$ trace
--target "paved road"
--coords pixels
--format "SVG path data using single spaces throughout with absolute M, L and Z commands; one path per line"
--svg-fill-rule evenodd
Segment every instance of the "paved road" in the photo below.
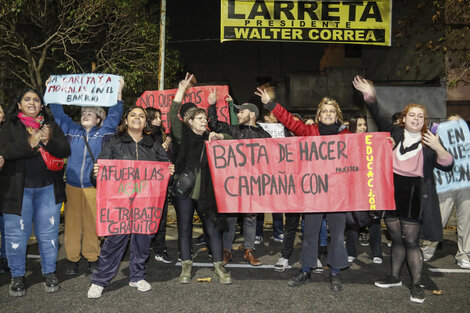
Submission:
M 90 282 L 90 275 L 86 273 L 86 261 L 80 264 L 81 274 L 71 279 L 65 275 L 65 261 L 63 247 L 60 248 L 57 274 L 61 284 L 61 290 L 54 294 L 45 294 L 40 273 L 40 260 L 36 258 L 28 258 L 28 271 L 26 277 L 28 289 L 26 297 L 16 298 L 8 296 L 9 275 L 4 274 L 0 275 L 0 312 L 114 312 L 300 312 L 436 312 L 468 312 L 470 307 L 470 271 L 459 271 L 453 257 L 456 251 L 455 232 L 446 232 L 444 244 L 437 252 L 435 259 L 425 265 L 423 282 L 426 287 L 426 302 L 421 305 L 409 302 L 409 277 L 405 268 L 403 271 L 404 287 L 390 289 L 381 289 L 374 286 L 373 282 L 388 272 L 389 266 L 388 248 L 385 240 L 383 245 L 385 254 L 384 264 L 380 265 L 372 264 L 368 248 L 359 247 L 358 260 L 348 269 L 342 272 L 344 290 L 340 293 L 334 293 L 329 290 L 328 271 L 313 275 L 312 282 L 306 285 L 295 288 L 287 286 L 287 280 L 299 270 L 299 264 L 295 263 L 292 269 L 283 273 L 277 273 L 269 268 L 246 268 L 230 267 L 234 283 L 228 286 L 221 285 L 214 279 L 209 283 L 196 282 L 197 278 L 214 277 L 210 268 L 198 267 L 193 270 L 193 282 L 188 285 L 179 285 L 178 278 L 181 268 L 174 264 L 167 265 L 154 261 L 152 252 L 148 265 L 148 281 L 154 286 L 150 292 L 142 293 L 128 286 L 128 254 L 124 259 L 119 272 L 112 282 L 111 286 L 105 289 L 102 298 L 95 300 L 88 300 L 86 295 Z M 256 253 L 265 265 L 273 265 L 280 255 L 281 244 L 273 242 L 271 232 L 268 228 L 265 232 L 265 242 L 257 248 Z M 170 222 L 168 229 L 169 252 L 173 257 L 177 254 L 176 223 Z M 210 262 L 206 248 L 196 245 L 194 262 L 203 263 Z M 247 264 L 242 261 L 242 250 L 234 251 L 233 266 Z M 458 271 L 453 273 L 432 272 L 431 269 L 448 269 Z M 37 256 L 37 245 L 31 244 L 28 253 Z M 291 261 L 297 261 L 299 252 L 297 247 Z M 432 295 L 433 290 L 442 290 L 444 295 Z M 200 225 L 195 227 L 194 238 L 200 233 Z M 241 246 L 241 238 L 236 238 L 235 247 Z M 296 240 L 296 247 L 300 246 L 300 239 Z

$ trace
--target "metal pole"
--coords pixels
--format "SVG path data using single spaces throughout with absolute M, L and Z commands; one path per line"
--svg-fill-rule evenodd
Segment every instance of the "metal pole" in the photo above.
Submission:
M 165 64 L 165 44 L 166 22 L 166 0 L 161 0 L 161 9 L 160 30 L 160 34 L 159 57 L 159 76 L 158 74 L 159 85 L 158 89 L 160 90 L 164 90 Z

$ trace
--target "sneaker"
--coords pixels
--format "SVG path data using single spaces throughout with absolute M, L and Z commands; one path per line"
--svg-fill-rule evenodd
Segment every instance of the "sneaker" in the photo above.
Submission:
M 417 284 L 416 284 L 411 288 L 410 299 L 412 302 L 421 304 L 424 303 L 425 299 L 424 289 L 421 285 Z
M 11 282 L 9 289 L 9 292 L 10 296 L 16 297 L 20 297 L 26 295 L 26 288 L 24 278 L 24 276 L 21 276 L 17 277 L 12 277 Z
M 298 274 L 296 276 L 289 280 L 288 285 L 292 287 L 296 287 L 310 282 L 310 276 L 311 276 L 310 272 L 303 272 L 301 269 Z
M 78 274 L 79 270 L 79 262 L 76 262 L 68 261 L 68 267 L 67 265 L 66 275 L 70 276 L 74 276 Z
M 144 281 L 143 279 L 136 282 L 129 282 L 129 286 L 137 288 L 139 291 L 143 292 L 150 291 L 152 288 L 150 284 L 145 280 Z
M 276 242 L 282 243 L 284 238 L 284 234 L 280 234 L 280 235 L 276 237 L 275 235 L 273 238 L 273 240 Z
M 2 257 L 0 259 L 0 273 L 8 273 L 10 270 L 9 266 L 8 268 L 8 263 L 7 258 L 3 257 Z
M 202 234 L 194 240 L 194 244 L 197 245 L 205 245 L 207 244 L 206 240 L 204 236 L 204 234 Z
M 55 273 L 50 273 L 48 274 L 44 274 L 43 277 L 44 285 L 46 294 L 47 293 L 55 293 L 55 292 L 59 291 L 60 288 L 58 280 L 56 277 Z
M 367 235 L 366 233 L 360 233 L 359 238 L 359 242 L 361 246 L 368 246 L 369 244 L 368 240 Z
M 318 258 L 317 261 L 317 267 L 312 269 L 312 272 L 316 274 L 320 274 L 324 272 L 324 269 L 322 264 L 320 260 Z
M 348 263 L 353 263 L 356 259 L 356 257 L 350 256 L 348 256 L 347 259 L 348 259 Z
M 330 278 L 330 290 L 335 291 L 333 292 L 338 292 L 342 291 L 342 285 L 341 278 L 339 274 L 335 275 L 331 275 Z
M 465 269 L 470 269 L 470 261 L 464 260 L 460 261 L 458 261 L 457 264 L 460 268 Z
M 394 277 L 390 274 L 383 279 L 375 282 L 375 286 L 380 287 L 378 288 L 383 288 L 398 287 L 402 286 L 402 281 L 398 278 Z
M 262 243 L 263 241 L 263 237 L 261 236 L 255 236 L 255 240 L 254 244 L 257 245 Z
M 166 250 L 163 251 L 158 253 L 155 253 L 155 260 L 161 262 L 168 264 L 172 263 L 173 261 L 173 260 L 168 254 Z
M 381 264 L 383 263 L 383 259 L 380 257 L 373 257 L 372 263 L 373 262 L 375 264 Z
M 92 284 L 89 289 L 87 295 L 88 298 L 91 299 L 96 299 L 101 297 L 104 287 L 94 284 Z
M 95 262 L 88 262 L 88 271 L 93 274 L 94 272 L 95 274 L 98 270 L 98 261 L 93 261 Z
M 288 263 L 288 259 L 282 257 L 278 259 L 278 260 L 274 266 L 274 271 L 281 272 L 285 271 L 287 269 L 291 268 Z

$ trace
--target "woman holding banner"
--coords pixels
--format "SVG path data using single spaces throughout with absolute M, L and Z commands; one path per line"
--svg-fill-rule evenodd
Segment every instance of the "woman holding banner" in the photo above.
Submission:
M 121 118 L 123 109 L 122 92 L 124 81 L 121 77 L 118 93 L 117 103 L 109 108 L 108 117 L 103 107 L 81 107 L 81 113 L 80 124 L 75 123 L 64 111 L 62 105 L 53 103 L 48 104 L 56 122 L 69 140 L 72 153 L 68 159 L 66 173 L 66 189 L 67 201 L 64 212 L 64 245 L 68 266 L 66 270 L 67 275 L 78 275 L 81 254 L 88 262 L 89 273 L 95 271 L 97 267 L 97 262 L 100 252 L 100 242 L 96 230 L 96 189 L 90 180 L 90 175 L 96 158 L 100 153 L 104 141 L 113 136 Z M 109 106 L 103 102 L 102 105 Z M 47 88 L 50 80 L 46 84 Z
M 330 289 L 335 292 L 342 291 L 342 285 L 340 275 L 340 270 L 349 266 L 347 259 L 347 253 L 344 244 L 344 234 L 346 219 L 346 212 L 332 212 L 327 214 L 319 213 L 305 213 L 304 221 L 304 233 L 300 261 L 303 267 L 298 274 L 288 282 L 289 286 L 294 287 L 304 284 L 310 280 L 311 272 L 311 268 L 317 268 L 318 252 L 318 244 L 320 229 L 324 215 L 325 215 L 328 223 L 330 234 L 330 245 L 328 248 L 328 259 L 327 261 L 330 266 Z M 315 120 L 316 124 L 308 125 L 297 119 L 280 105 L 272 101 L 268 93 L 265 89 L 258 88 L 258 91 L 254 93 L 259 96 L 264 104 L 266 109 L 271 110 L 273 114 L 283 125 L 297 136 L 320 136 L 328 135 L 345 134 L 349 133 L 342 120 L 342 113 L 338 103 L 334 99 L 326 97 L 319 103 Z
M 5 229 L 6 253 L 12 277 L 9 293 L 12 296 L 22 296 L 26 294 L 25 280 L 26 258 L 27 244 L 34 226 L 34 232 L 38 241 L 45 289 L 46 294 L 59 291 L 59 283 L 55 275 L 59 243 L 58 238 L 60 218 L 60 209 L 65 198 L 63 175 L 63 161 L 70 153 L 70 147 L 61 129 L 46 112 L 42 95 L 34 89 L 25 89 L 21 93 L 16 104 L 9 112 L 0 132 L 0 158 L 4 159 L 5 163 L 0 173 L 0 207 L 3 213 Z
M 97 298 L 101 297 L 104 287 L 109 286 L 111 280 L 116 274 L 125 251 L 130 237 L 130 258 L 129 265 L 130 279 L 129 286 L 134 287 L 143 292 L 151 290 L 151 285 L 144 279 L 146 278 L 145 263 L 149 256 L 151 241 L 154 235 L 141 234 L 121 235 L 111 235 L 106 237 L 102 247 L 98 262 L 98 268 L 92 275 L 92 284 L 88 292 L 88 298 Z M 98 159 L 135 160 L 155 161 L 168 162 L 168 158 L 161 144 L 153 139 L 148 123 L 147 115 L 144 109 L 134 105 L 126 112 L 120 125 L 119 125 L 117 134 L 105 144 Z M 97 162 L 94 166 L 94 175 L 98 175 L 99 169 Z M 170 173 L 174 174 L 174 165 L 170 165 Z
M 406 106 L 403 110 L 399 124 L 395 125 L 386 117 L 382 116 L 376 101 L 375 89 L 372 83 L 357 75 L 353 82 L 354 87 L 362 93 L 370 111 L 380 130 L 389 131 L 394 142 L 393 151 L 393 168 L 396 210 L 387 212 L 384 218 L 392 241 L 391 252 L 391 273 L 383 279 L 375 282 L 376 286 L 382 288 L 398 287 L 402 285 L 400 275 L 402 267 L 406 260 L 411 276 L 411 288 L 410 301 L 417 303 L 422 303 L 426 300 L 421 282 L 423 263 L 423 255 L 419 245 L 419 238 L 434 241 L 442 241 L 442 225 L 433 171 L 434 167 L 446 171 L 452 170 L 453 159 L 440 142 L 439 137 L 427 130 L 427 118 L 424 106 L 412 103 Z

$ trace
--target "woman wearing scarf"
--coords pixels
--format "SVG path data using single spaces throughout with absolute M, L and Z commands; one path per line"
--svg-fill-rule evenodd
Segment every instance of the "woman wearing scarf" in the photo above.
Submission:
M 401 114 L 402 118 L 398 124 L 392 124 L 390 118 L 382 116 L 376 101 L 375 90 L 372 83 L 357 75 L 353 82 L 354 87 L 362 93 L 370 111 L 380 130 L 389 132 L 394 141 L 393 154 L 393 170 L 396 210 L 386 212 L 384 220 L 392 241 L 391 252 L 391 273 L 383 279 L 375 282 L 376 286 L 380 288 L 402 287 L 401 270 L 406 260 L 411 276 L 411 288 L 410 301 L 422 304 L 425 300 L 424 290 L 421 284 L 423 264 L 423 255 L 419 243 L 419 238 L 434 241 L 439 241 L 443 240 L 441 218 L 433 171 L 435 167 L 445 171 L 451 171 L 453 163 L 453 157 L 443 148 L 438 136 L 431 133 L 427 128 L 427 118 L 424 106 L 414 103 L 407 105 Z
M 16 106 L 9 112 L 0 132 L 0 155 L 6 161 L 0 173 L 0 189 L 4 192 L 0 193 L 0 206 L 3 212 L 6 237 L 6 251 L 12 278 L 9 292 L 10 296 L 24 296 L 26 292 L 24 277 L 25 273 L 27 243 L 32 231 L 33 223 L 35 233 L 38 243 L 45 289 L 46 293 L 58 292 L 59 284 L 55 275 L 58 250 L 58 237 L 60 218 L 60 209 L 65 197 L 63 174 L 63 168 L 49 169 L 45 161 L 52 156 L 61 159 L 66 158 L 70 153 L 70 147 L 60 127 L 46 114 L 42 97 L 38 91 L 31 89 L 25 89 L 21 93 Z
M 342 290 L 340 274 L 340 270 L 349 266 L 347 259 L 347 253 L 344 244 L 344 234 L 346 219 L 346 212 L 332 212 L 327 214 L 319 213 L 305 213 L 304 232 L 300 261 L 303 267 L 298 274 L 288 282 L 289 286 L 293 287 L 301 285 L 309 281 L 312 268 L 317 268 L 318 252 L 318 240 L 323 217 L 326 216 L 328 226 L 330 233 L 330 243 L 327 263 L 330 265 L 330 290 L 337 292 Z M 319 104 L 315 120 L 316 124 L 308 125 L 297 119 L 280 105 L 271 100 L 270 95 L 264 90 L 259 88 L 256 93 L 264 104 L 266 109 L 270 110 L 273 114 L 283 125 L 297 136 L 320 136 L 342 134 L 350 133 L 342 122 L 342 113 L 338 103 L 332 98 L 324 97 Z

